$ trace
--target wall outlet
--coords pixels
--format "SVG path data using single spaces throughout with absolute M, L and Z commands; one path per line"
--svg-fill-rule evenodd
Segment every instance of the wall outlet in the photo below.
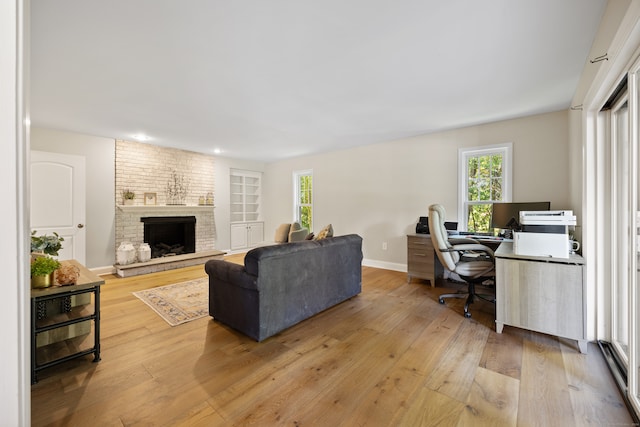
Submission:
M 382 245 L 382 250 L 387 250 L 387 242 L 383 242 Z

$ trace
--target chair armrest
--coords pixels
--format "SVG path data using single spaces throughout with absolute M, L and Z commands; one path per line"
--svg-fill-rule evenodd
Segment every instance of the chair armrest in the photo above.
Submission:
M 478 244 L 480 243 L 476 240 L 471 238 L 449 238 L 448 241 L 451 245 L 470 244 Z
M 494 252 L 488 247 L 484 245 L 477 243 L 470 243 L 468 244 L 460 244 L 452 246 L 452 247 L 446 251 L 465 252 L 483 252 L 487 254 L 492 258 L 494 258 Z M 470 238 L 466 240 L 471 240 Z

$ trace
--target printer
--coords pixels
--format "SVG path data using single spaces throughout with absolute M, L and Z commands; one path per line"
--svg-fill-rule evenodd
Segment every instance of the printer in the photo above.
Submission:
M 557 210 L 553 211 L 520 211 L 519 216 L 519 222 L 521 226 L 521 231 L 513 232 L 513 247 L 514 253 L 518 255 L 541 256 L 564 258 L 568 259 L 570 253 L 569 226 L 576 226 L 576 217 L 571 210 Z

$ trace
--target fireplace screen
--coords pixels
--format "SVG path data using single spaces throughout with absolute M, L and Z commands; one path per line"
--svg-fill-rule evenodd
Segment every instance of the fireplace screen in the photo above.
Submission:
M 196 216 L 171 216 L 169 217 L 143 217 L 139 220 L 144 223 L 144 242 L 148 243 L 151 249 L 151 257 L 154 258 L 190 253 L 195 253 L 195 230 Z

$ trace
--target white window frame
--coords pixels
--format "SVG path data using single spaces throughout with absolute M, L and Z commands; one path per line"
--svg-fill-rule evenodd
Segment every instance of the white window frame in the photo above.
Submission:
M 469 158 L 487 155 L 502 154 L 503 158 L 502 166 L 503 170 L 502 196 L 503 198 L 500 202 L 512 202 L 512 158 L 513 144 L 510 142 L 499 144 L 468 148 L 460 148 L 458 151 L 458 228 L 462 231 L 467 231 L 468 217 L 468 203 L 467 199 L 468 191 L 468 171 L 467 167 Z
M 299 184 L 301 176 L 312 176 L 312 188 L 311 201 L 310 205 L 312 214 L 311 221 L 311 228 L 309 232 L 313 232 L 314 220 L 313 216 L 314 208 L 313 209 L 315 190 L 314 192 L 315 184 L 313 178 L 313 169 L 307 169 L 305 170 L 293 171 L 293 221 L 301 223 L 300 214 L 300 207 L 303 206 L 299 203 L 300 197 L 300 188 Z

